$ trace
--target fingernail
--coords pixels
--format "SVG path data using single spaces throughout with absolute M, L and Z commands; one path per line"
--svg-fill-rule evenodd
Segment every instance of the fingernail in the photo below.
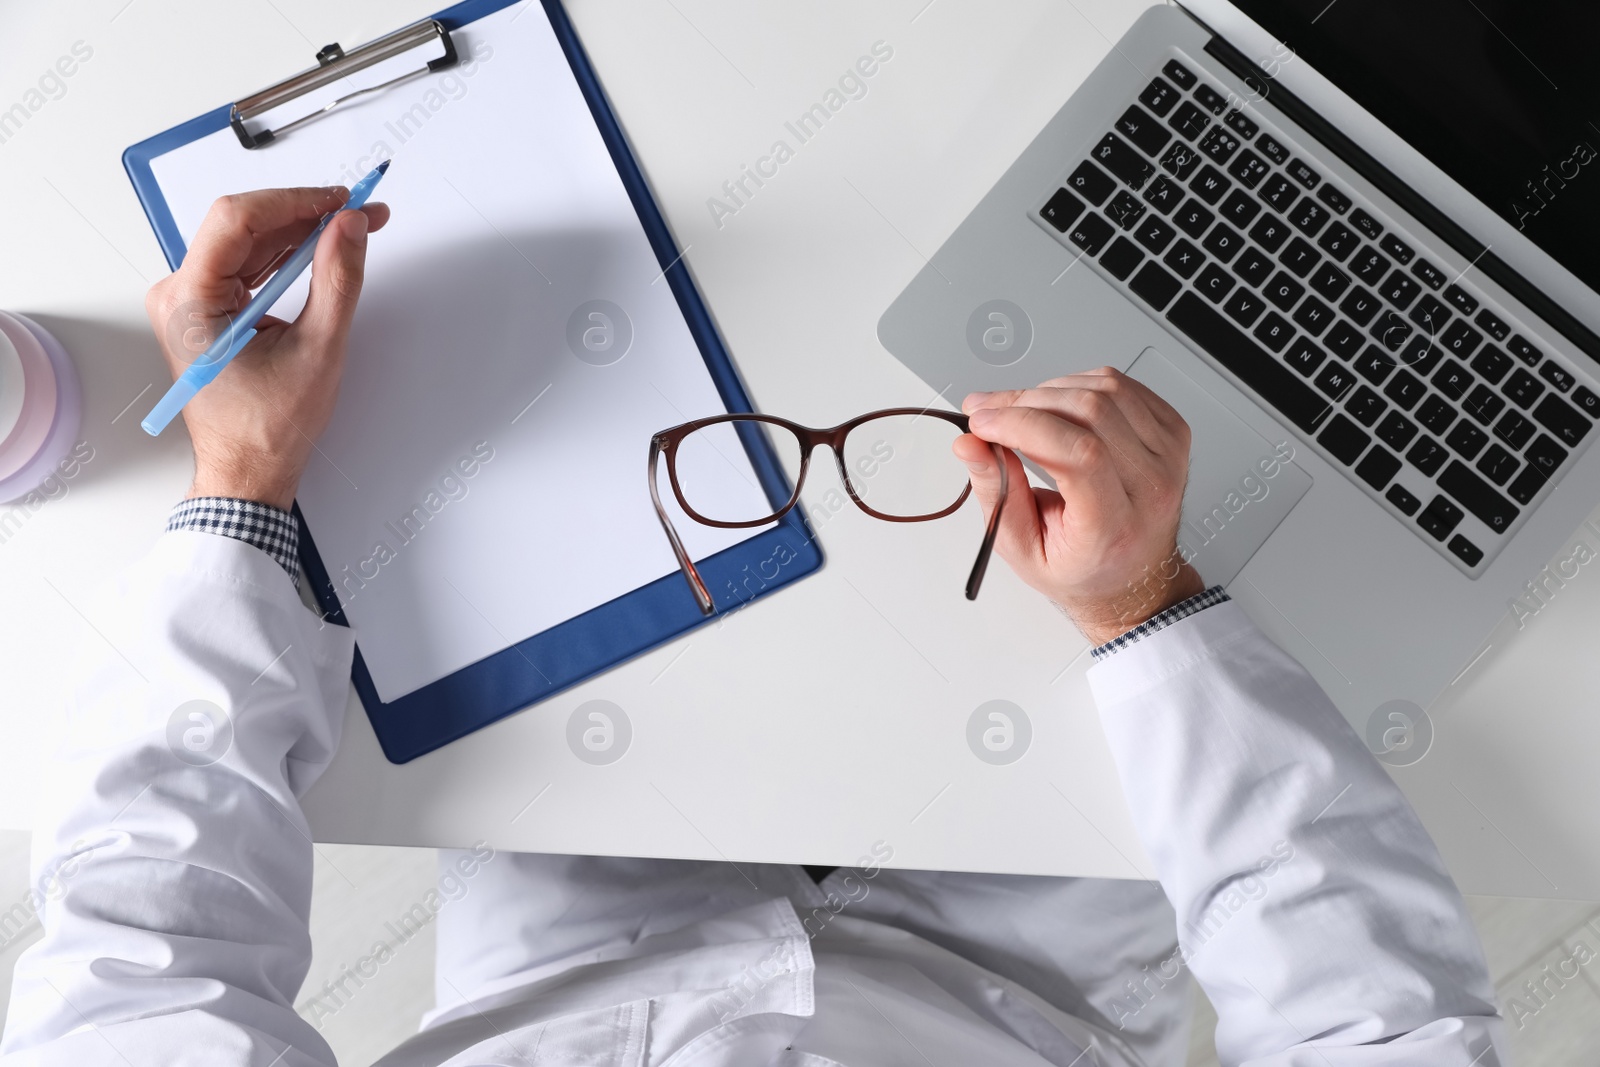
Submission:
M 365 213 L 358 210 L 350 213 L 354 216 L 351 222 L 345 224 L 347 238 L 353 247 L 360 249 L 365 249 L 369 225 L 369 221 Z
M 980 426 L 985 425 L 992 421 L 995 416 L 994 410 L 989 408 L 981 408 L 972 413 L 969 418 L 969 423 L 974 426 Z
M 973 408 L 979 404 L 992 394 L 988 392 L 975 392 L 968 395 L 963 401 L 962 408 L 963 412 L 971 412 Z
M 966 465 L 970 473 L 974 475 L 981 475 L 986 473 L 990 470 L 989 464 L 969 462 Z

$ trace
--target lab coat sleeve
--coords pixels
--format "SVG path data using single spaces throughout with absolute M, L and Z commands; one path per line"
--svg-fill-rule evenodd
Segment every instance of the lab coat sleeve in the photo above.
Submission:
M 1217 1009 L 1217 1049 L 1222 1064 L 1262 1067 L 1424 1064 L 1439 1067 L 1497 1064 L 1503 1036 L 1482 951 L 1461 897 L 1409 803 L 1313 679 L 1251 622 L 1239 605 L 1230 601 L 1202 611 L 1107 656 L 1088 675 L 1138 832 L 1178 917 L 1180 956 L 1134 979 L 1122 1003 L 1111 1006 L 1119 1019 L 1160 995 L 1161 979 L 1187 964 Z
M 18 960 L 1 1052 L 12 1062 L 51 1064 L 203 1064 L 209 1067 L 333 1064 L 333 1053 L 315 1029 L 291 1005 L 309 967 L 313 844 L 297 799 L 325 768 L 336 750 L 349 683 L 353 644 L 349 630 L 325 623 L 301 603 L 284 569 L 257 548 L 221 535 L 170 531 L 98 601 L 80 603 L 87 656 L 66 720 L 64 772 L 42 767 L 40 777 L 58 780 L 48 819 L 34 837 L 34 890 L 46 934 Z

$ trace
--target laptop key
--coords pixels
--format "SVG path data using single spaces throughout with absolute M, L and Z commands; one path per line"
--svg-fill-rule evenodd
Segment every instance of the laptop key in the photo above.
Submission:
M 1510 357 L 1493 345 L 1485 345 L 1471 361 L 1472 368 L 1490 384 L 1499 382 L 1511 368 L 1513 363 Z
M 1163 68 L 1163 74 L 1182 90 L 1187 91 L 1197 83 L 1197 77 L 1176 60 L 1171 60 Z
M 1251 197 L 1241 190 L 1235 190 L 1226 199 L 1219 210 L 1222 218 L 1238 228 L 1247 227 L 1260 212 L 1260 205 Z
M 1414 251 L 1396 236 L 1391 234 L 1381 239 L 1380 246 L 1384 252 L 1402 265 L 1409 263 L 1415 256 Z
M 1392 352 L 1398 352 L 1410 338 L 1415 330 L 1398 312 L 1386 309 L 1373 325 L 1369 333 Z
M 1321 176 L 1307 164 L 1297 158 L 1285 168 L 1285 172 L 1308 190 L 1314 189 L 1321 182 Z
M 1276 253 L 1290 237 L 1290 231 L 1283 221 L 1271 213 L 1265 213 L 1250 231 L 1251 238 L 1268 252 Z
M 1114 227 L 1092 211 L 1087 213 L 1069 234 L 1069 240 L 1090 255 L 1098 255 L 1115 232 Z
M 1264 134 L 1256 141 L 1255 145 L 1262 153 L 1276 164 L 1281 165 L 1289 159 L 1289 153 L 1286 148 L 1270 136 Z
M 1443 541 L 1455 528 L 1464 516 L 1463 512 L 1444 496 L 1436 496 L 1418 517 L 1418 524 L 1438 541 Z
M 1229 316 L 1247 328 L 1253 325 L 1265 309 L 1264 301 L 1248 290 L 1242 289 L 1236 290 L 1223 307 Z
M 1201 84 L 1193 90 L 1193 96 L 1201 106 L 1216 115 L 1221 115 L 1228 109 L 1227 98 L 1212 86 L 1205 84 Z
M 1431 289 L 1438 290 L 1444 286 L 1448 280 L 1444 272 L 1428 261 L 1419 259 L 1412 267 L 1412 272 L 1424 282 Z
M 1193 141 L 1205 131 L 1211 120 L 1204 112 L 1191 101 L 1184 101 L 1174 112 L 1168 123 L 1172 127 L 1187 140 Z
M 1119 236 L 1100 259 L 1101 265 L 1118 280 L 1126 280 L 1144 258 L 1144 252 L 1127 237 Z
M 1161 166 L 1181 181 L 1185 181 L 1199 164 L 1201 157 L 1196 150 L 1182 142 L 1175 142 L 1161 158 Z
M 1510 352 L 1528 366 L 1536 366 L 1543 357 L 1542 352 L 1537 348 L 1520 336 L 1515 336 L 1507 343 L 1507 347 Z
M 1168 222 L 1159 216 L 1151 215 L 1141 224 L 1135 234 L 1136 240 L 1153 254 L 1161 254 L 1176 236 L 1176 232 Z
M 1345 404 L 1346 409 L 1355 420 L 1364 426 L 1372 426 L 1382 414 L 1388 405 L 1379 395 L 1368 386 L 1362 384 Z
M 1158 120 L 1136 105 L 1131 105 L 1117 122 L 1114 128 L 1150 157 L 1158 155 L 1172 139 L 1172 134 L 1161 126 Z
M 1479 301 L 1456 284 L 1451 284 L 1444 291 L 1445 300 L 1464 316 L 1471 316 L 1478 310 Z
M 1223 121 L 1230 128 L 1246 141 L 1253 140 L 1259 132 L 1259 125 L 1247 117 L 1237 108 L 1228 112 Z
M 1348 361 L 1360 352 L 1365 343 L 1364 335 L 1347 321 L 1339 320 L 1329 330 L 1323 341 L 1338 358 Z
M 1318 233 L 1331 217 L 1329 212 L 1310 198 L 1305 198 L 1293 209 L 1288 214 L 1289 221 L 1306 234 L 1313 237 Z
M 1360 244 L 1357 234 L 1342 223 L 1334 222 L 1323 234 L 1317 245 L 1329 254 L 1332 259 L 1343 262 Z
M 1377 490 L 1383 490 L 1403 466 L 1400 459 L 1380 446 L 1374 446 L 1361 460 L 1354 470 L 1357 476 Z
M 1351 198 L 1331 185 L 1325 185 L 1317 192 L 1317 197 L 1337 215 L 1344 215 L 1353 205 Z
M 1439 396 L 1428 396 L 1417 410 L 1417 418 L 1425 428 L 1436 434 L 1442 435 L 1456 419 L 1456 414 L 1453 408 Z
M 1471 422 L 1463 420 L 1445 437 L 1445 444 L 1469 461 L 1480 452 L 1488 441 L 1488 436 Z
M 1205 256 L 1193 245 L 1188 241 L 1180 238 L 1163 259 L 1164 263 L 1180 277 L 1186 279 L 1192 278 L 1205 261 Z
M 1279 212 L 1287 211 L 1299 198 L 1299 191 L 1287 178 L 1280 174 L 1272 177 L 1263 184 L 1260 191 L 1261 198 Z
M 1579 386 L 1575 391 L 1571 399 L 1575 406 L 1581 411 L 1592 418 L 1600 418 L 1600 396 L 1584 386 Z
M 1479 313 L 1475 319 L 1476 324 L 1497 341 L 1505 342 L 1510 334 L 1510 329 L 1504 322 L 1487 309 L 1485 309 Z
M 1568 452 L 1547 435 L 1541 434 L 1524 453 L 1525 458 L 1547 478 L 1555 473 L 1568 456 Z
M 1312 289 L 1329 301 L 1335 301 L 1343 294 L 1350 284 L 1350 276 L 1331 263 L 1325 263 L 1311 276 L 1310 283 Z
M 1373 248 L 1367 247 L 1354 254 L 1348 265 L 1358 281 L 1369 286 L 1375 286 L 1389 270 L 1390 261 Z
M 1528 465 L 1515 477 L 1506 489 L 1506 494 L 1518 503 L 1525 505 L 1529 504 L 1543 487 L 1548 484 L 1548 478 L 1536 467 Z
M 1405 515 L 1409 517 L 1415 514 L 1421 505 L 1421 501 L 1401 485 L 1397 484 L 1390 487 L 1385 495 L 1386 499 Z
M 1340 304 L 1340 311 L 1360 326 L 1365 326 L 1370 323 L 1379 310 L 1380 302 L 1373 294 L 1360 286 L 1355 286 Z
M 1547 362 L 1539 370 L 1539 376 L 1555 388 L 1557 392 L 1566 393 L 1573 385 L 1576 379 L 1573 375 L 1554 363 Z
M 1041 211 L 1041 216 L 1059 231 L 1065 233 L 1082 213 L 1085 209 L 1084 203 L 1065 188 L 1060 188 L 1050 199 Z
M 1266 353 L 1253 341 L 1193 293 L 1181 294 L 1168 313 L 1168 320 L 1302 432 L 1314 432 L 1330 411 L 1330 405 L 1284 364 Z
M 1483 552 L 1460 534 L 1456 534 L 1448 543 L 1449 550 L 1463 560 L 1469 567 L 1476 566 L 1483 556 Z
M 1463 359 L 1469 358 L 1483 341 L 1483 335 L 1469 325 L 1465 319 L 1457 319 L 1446 328 L 1440 338 L 1440 342 L 1447 351 Z M 1426 299 L 1433 300 L 1432 296 Z
M 1239 155 L 1228 168 L 1228 173 L 1239 181 L 1246 188 L 1254 189 L 1270 171 L 1269 165 L 1253 152 L 1247 149 Z
M 1524 369 L 1518 368 L 1510 377 L 1502 388 L 1502 392 L 1521 408 L 1527 409 L 1545 392 L 1545 386 Z
M 1198 240 L 1208 230 L 1215 219 L 1214 214 L 1193 198 L 1183 204 L 1174 217 L 1174 223 L 1189 236 Z
M 1478 384 L 1463 402 L 1464 409 L 1482 425 L 1489 426 L 1506 408 L 1506 400 L 1485 384 Z
M 1223 263 L 1231 261 L 1245 245 L 1243 237 L 1224 223 L 1219 223 L 1211 230 L 1202 243 L 1203 247 Z
M 1106 214 L 1125 230 L 1131 229 L 1146 213 L 1146 207 L 1133 193 L 1122 189 L 1105 208 Z
M 1431 378 L 1433 385 L 1452 400 L 1460 401 L 1473 383 L 1473 377 L 1463 364 L 1453 359 L 1446 358 Z
M 1067 181 L 1067 186 L 1095 206 L 1100 206 L 1116 189 L 1116 182 L 1088 160 L 1079 164 Z
M 1427 392 L 1425 383 L 1409 371 L 1401 369 L 1384 389 L 1384 394 L 1402 410 L 1410 410 Z
M 1254 337 L 1272 352 L 1281 353 L 1295 333 L 1293 327 L 1276 312 L 1269 312 L 1253 332 Z
M 1378 289 L 1379 294 L 1400 311 L 1406 310 L 1422 288 L 1414 281 L 1397 270 L 1390 275 Z
M 1376 346 L 1368 346 L 1351 366 L 1366 380 L 1374 384 L 1380 384 L 1396 369 L 1397 363 L 1393 356 Z
M 1400 362 L 1413 370 L 1419 375 L 1427 375 L 1437 366 L 1443 357 L 1443 350 L 1432 344 L 1428 336 L 1419 334 L 1413 338 L 1399 354 Z
M 1440 334 L 1454 314 L 1443 303 L 1430 294 L 1425 294 L 1410 311 L 1409 318 L 1422 329 L 1432 335 Z M 1444 339 L 1444 348 L 1464 358 L 1470 355 L 1470 351 L 1463 352 L 1458 350 L 1449 343 L 1449 336 Z M 1456 322 L 1457 327 L 1465 322 Z
M 1497 486 L 1504 486 L 1520 465 L 1520 461 L 1511 453 L 1498 444 L 1491 444 L 1477 462 L 1476 469 Z
M 1135 190 L 1141 189 L 1154 171 L 1154 165 L 1114 134 L 1108 132 L 1091 154 L 1095 162 Z
M 1443 464 L 1448 455 L 1447 450 L 1436 441 L 1426 435 L 1422 435 L 1406 454 L 1407 460 L 1425 475 L 1433 476 Z
M 1551 394 L 1544 397 L 1533 411 L 1533 418 L 1559 441 L 1569 447 L 1575 447 L 1593 426 L 1593 422 L 1555 394 Z
M 1302 238 L 1296 236 L 1280 254 L 1280 260 L 1286 268 L 1298 277 L 1304 278 L 1323 258 L 1311 245 Z
M 1338 363 L 1329 363 L 1316 377 L 1315 384 L 1321 391 L 1335 401 L 1340 400 L 1354 386 L 1354 379 L 1349 370 Z
M 1508 444 L 1513 451 L 1520 451 L 1528 442 L 1536 431 L 1536 425 L 1529 419 L 1514 410 L 1508 410 L 1494 427 L 1494 434 Z
M 1222 126 L 1215 126 L 1206 133 L 1199 144 L 1202 153 L 1219 164 L 1225 164 L 1233 157 L 1240 147 L 1241 143 L 1238 137 Z
M 1159 311 L 1165 308 L 1182 288 L 1182 282 L 1154 262 L 1149 262 L 1143 266 L 1130 284 L 1130 289 Z
M 1293 321 L 1314 337 L 1320 335 L 1334 319 L 1333 310 L 1314 297 L 1308 297 L 1293 314 Z
M 1398 411 L 1391 411 L 1383 419 L 1375 431 L 1378 437 L 1396 451 L 1403 451 L 1414 438 L 1418 430 L 1417 426 Z
M 1438 478 L 1439 488 L 1474 515 L 1494 532 L 1502 533 L 1509 529 L 1521 511 L 1494 488 L 1459 460 L 1453 460 Z
M 1180 93 L 1166 80 L 1157 76 L 1141 94 L 1139 99 L 1142 104 L 1158 117 L 1165 117 L 1171 110 L 1180 98 Z
M 1206 164 L 1188 186 L 1194 193 L 1208 204 L 1215 205 L 1228 190 L 1232 186 L 1232 182 L 1213 166 Z
M 1371 436 L 1343 414 L 1335 414 L 1327 426 L 1316 438 L 1335 458 L 1346 465 L 1352 465 L 1371 442 Z
M 1305 287 L 1283 271 L 1279 271 L 1263 289 L 1263 294 L 1279 309 L 1286 311 L 1294 307 L 1305 292 Z
M 1144 193 L 1144 199 L 1161 214 L 1168 214 L 1182 201 L 1184 194 L 1182 187 L 1164 175 L 1158 175 L 1149 184 Z
M 1290 346 L 1284 357 L 1287 364 L 1304 376 L 1310 377 L 1325 360 L 1327 355 L 1304 336 L 1295 340 Z
M 1384 227 L 1366 211 L 1357 207 L 1350 215 L 1350 223 L 1370 240 L 1378 240 L 1384 231 Z
M 1234 278 L 1215 263 L 1205 267 L 1195 284 L 1196 290 L 1214 303 L 1220 302 L 1237 284 Z
M 1273 271 L 1273 261 L 1258 249 L 1252 247 L 1246 249 L 1234 265 L 1235 272 L 1250 285 L 1258 287 L 1262 285 Z

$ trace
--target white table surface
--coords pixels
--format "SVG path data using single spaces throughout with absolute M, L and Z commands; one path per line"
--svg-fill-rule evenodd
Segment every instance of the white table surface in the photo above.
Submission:
M 743 611 L 406 766 L 388 765 L 353 694 L 339 757 L 306 801 L 319 840 L 449 846 L 484 839 L 501 849 L 850 864 L 884 841 L 899 866 L 1128 877 L 1148 876 L 1088 694 L 1086 641 L 997 561 L 976 604 L 960 592 L 981 532 L 976 508 L 921 526 L 879 523 L 848 507 L 819 523 L 824 571 Z M 779 6 L 724 0 L 571 0 L 570 10 L 759 409 L 821 426 L 875 407 L 929 402 L 932 391 L 878 345 L 874 325 L 884 309 L 1143 8 L 1144 0 L 1012 0 L 1001 8 L 968 0 L 829 1 Z M 46 5 L 0 0 L 0 109 L 81 40 L 94 54 L 0 151 L 0 307 L 36 316 L 72 351 L 84 379 L 90 461 L 66 492 L 1 534 L 0 826 L 28 827 L 78 653 L 104 651 L 93 620 L 78 610 L 89 590 L 146 549 L 191 475 L 189 445 L 181 430 L 150 440 L 136 422 L 167 379 L 143 314 L 142 294 L 166 267 L 119 161 L 125 146 L 304 67 L 323 43 L 358 44 L 434 9 L 429 0 L 110 0 Z M 1600 899 L 1600 732 L 1590 694 L 1600 690 L 1600 658 L 1593 654 L 1600 567 L 1585 567 L 1522 630 L 1508 617 L 1482 658 L 1434 705 L 1435 747 L 1418 765 L 1395 770 L 1467 892 Z M 895 50 L 867 86 L 720 228 L 705 203 L 776 140 L 878 40 Z M 999 698 L 1023 707 L 1033 726 L 1031 749 L 1015 764 L 990 766 L 967 749 L 966 723 L 978 705 Z M 622 706 L 634 728 L 630 750 L 609 766 L 583 763 L 566 746 L 567 717 L 596 698 Z M 823 508 L 833 473 L 822 467 L 806 503 Z

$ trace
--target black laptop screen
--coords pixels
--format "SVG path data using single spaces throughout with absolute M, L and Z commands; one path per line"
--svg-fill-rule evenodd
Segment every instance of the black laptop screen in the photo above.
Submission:
M 1598 0 L 1286 0 L 1233 0 L 1235 5 L 1595 290 L 1600 291 L 1600 17 Z

